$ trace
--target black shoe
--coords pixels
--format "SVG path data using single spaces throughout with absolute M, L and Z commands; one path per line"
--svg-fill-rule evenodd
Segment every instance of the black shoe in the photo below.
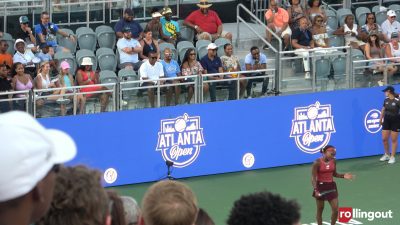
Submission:
M 269 48 L 269 46 L 268 45 L 264 45 L 263 48 L 264 50 L 268 50 Z

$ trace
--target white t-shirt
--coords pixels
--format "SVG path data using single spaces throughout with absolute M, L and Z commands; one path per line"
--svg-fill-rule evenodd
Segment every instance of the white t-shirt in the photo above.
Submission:
M 143 80 L 143 78 L 148 78 L 145 80 L 150 80 L 154 81 L 155 84 L 157 82 L 154 80 L 158 80 L 160 77 L 164 77 L 164 72 L 162 64 L 159 62 L 155 62 L 154 66 L 150 64 L 149 60 L 146 60 L 140 67 L 139 71 L 140 75 L 140 79 Z
M 382 30 L 382 33 L 388 37 L 388 39 L 390 39 L 393 32 L 400 32 L 400 23 L 397 21 L 395 21 L 391 24 L 388 19 L 384 21 L 381 26 Z
M 139 61 L 138 54 L 139 53 L 128 54 L 122 51 L 123 48 L 128 47 L 133 47 L 131 48 L 139 47 L 141 46 L 139 42 L 135 39 L 131 38 L 130 40 L 124 38 L 118 39 L 117 46 L 120 56 L 120 64 L 129 62 L 132 63 L 136 63 Z

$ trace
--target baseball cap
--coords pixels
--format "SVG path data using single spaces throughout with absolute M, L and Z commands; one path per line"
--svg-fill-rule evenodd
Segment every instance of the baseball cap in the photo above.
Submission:
M 133 16 L 133 10 L 130 8 L 126 8 L 124 12 L 124 14 L 127 14 L 129 16 Z
M 395 39 L 399 37 L 399 34 L 396 32 L 392 32 L 391 35 L 391 39 Z
M 1 157 L 0 158 L 0 187 L 0 202 L 11 200 L 29 193 L 48 173 L 52 169 L 54 165 L 64 163 L 74 158 L 76 154 L 76 145 L 70 136 L 60 130 L 48 129 L 44 127 L 28 113 L 20 111 L 15 111 L 6 113 L 0 115 L 0 135 L 3 141 L 0 150 Z
M 390 9 L 387 13 L 387 16 L 392 17 L 392 16 L 396 16 L 396 15 L 395 11 L 391 10 Z
M 383 90 L 381 91 L 385 92 L 388 91 L 394 93 L 395 90 L 393 86 L 388 86 Z
M 69 63 L 67 61 L 63 61 L 62 63 L 61 61 L 60 68 L 63 69 L 69 69 L 70 67 Z
M 140 213 L 140 209 L 138 204 L 136 200 L 133 198 L 129 196 L 122 196 L 120 197 L 123 203 L 125 213 L 126 223 L 129 224 L 137 224 L 138 217 Z
M 27 16 L 20 16 L 19 19 L 19 23 L 21 24 L 25 23 L 29 23 L 29 20 Z
M 39 48 L 40 46 L 40 50 L 41 49 L 48 47 L 49 47 L 47 43 L 45 41 L 44 43 L 40 43 Z
M 213 49 L 217 49 L 218 48 L 216 44 L 214 43 L 210 43 L 207 47 L 208 50 Z
M 122 32 L 131 32 L 131 28 L 129 26 L 125 26 L 124 28 L 123 26 Z

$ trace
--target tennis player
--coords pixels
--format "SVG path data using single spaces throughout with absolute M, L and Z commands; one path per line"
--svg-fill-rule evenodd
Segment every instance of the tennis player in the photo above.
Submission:
M 312 168 L 312 185 L 314 189 L 312 196 L 316 198 L 317 209 L 317 213 L 316 217 L 318 225 L 322 225 L 322 215 L 324 207 L 324 202 L 328 201 L 330 205 L 332 210 L 331 219 L 331 225 L 335 225 L 338 215 L 338 193 L 336 185 L 332 177 L 343 178 L 349 180 L 353 179 L 353 175 L 350 173 L 340 174 L 336 172 L 336 162 L 335 158 L 336 152 L 336 148 L 331 145 L 326 145 L 320 152 L 324 155 L 314 162 Z

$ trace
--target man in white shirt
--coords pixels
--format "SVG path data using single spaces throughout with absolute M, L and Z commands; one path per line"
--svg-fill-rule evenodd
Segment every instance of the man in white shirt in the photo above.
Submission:
M 384 41 L 386 42 L 390 42 L 391 36 L 392 33 L 395 32 L 399 33 L 400 36 L 400 24 L 397 20 L 396 22 L 396 15 L 395 11 L 391 10 L 390 9 L 387 13 L 387 20 L 384 21 L 381 26 L 383 35 L 384 35 Z
M 141 80 L 146 81 L 141 85 L 146 86 L 151 86 L 148 89 L 148 97 L 152 108 L 155 106 L 154 99 L 155 101 L 154 91 L 154 87 L 151 87 L 157 84 L 157 80 L 160 78 L 164 77 L 164 72 L 163 67 L 161 63 L 157 61 L 157 53 L 153 51 L 149 52 L 149 60 L 147 60 L 141 65 L 139 70 L 140 78 Z M 161 81 L 160 84 L 162 84 Z
M 140 44 L 136 39 L 132 38 L 131 28 L 129 27 L 124 27 L 122 31 L 123 31 L 123 38 L 119 39 L 117 43 L 117 46 L 120 57 L 120 69 L 134 69 L 136 72 L 142 63 L 139 60 L 138 53 L 142 51 L 142 48 Z

